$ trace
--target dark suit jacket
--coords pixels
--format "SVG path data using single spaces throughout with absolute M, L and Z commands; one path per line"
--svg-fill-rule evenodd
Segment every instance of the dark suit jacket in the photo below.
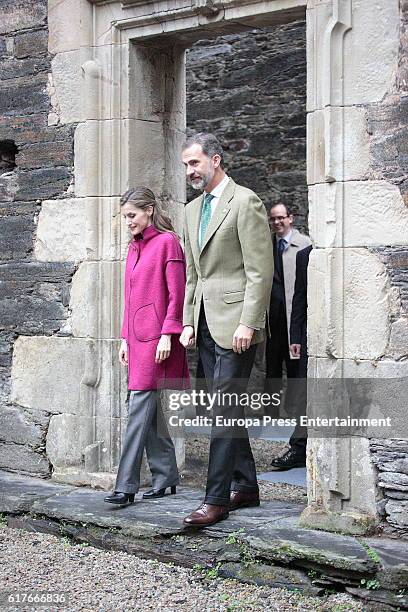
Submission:
M 290 327 L 290 344 L 301 344 L 301 367 L 305 365 L 307 369 L 307 273 L 309 258 L 312 246 L 308 246 L 297 253 L 296 260 L 296 276 L 294 293 L 292 303 L 292 309 Z

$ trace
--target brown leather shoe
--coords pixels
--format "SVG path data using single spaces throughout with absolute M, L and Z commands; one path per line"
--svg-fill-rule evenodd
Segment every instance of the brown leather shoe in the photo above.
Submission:
M 221 506 L 210 504 L 204 502 L 203 504 L 189 515 L 183 519 L 186 525 L 198 527 L 207 527 L 227 518 L 229 515 L 229 510 L 227 506 Z
M 240 508 L 251 507 L 256 507 L 260 505 L 259 495 L 259 491 L 253 492 L 249 492 L 237 491 L 233 490 L 230 494 L 230 503 L 229 510 L 232 511 L 236 510 Z

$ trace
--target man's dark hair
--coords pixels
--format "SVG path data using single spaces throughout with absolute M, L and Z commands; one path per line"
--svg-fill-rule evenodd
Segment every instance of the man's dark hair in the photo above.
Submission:
M 270 209 L 271 210 L 277 206 L 281 205 L 285 207 L 287 216 L 291 215 L 294 216 L 294 211 L 292 207 L 281 201 L 279 201 L 272 205 Z
M 216 136 L 210 133 L 201 132 L 193 135 L 188 138 L 181 149 L 185 150 L 195 144 L 201 145 L 204 155 L 205 153 L 208 157 L 212 157 L 215 155 L 219 155 L 221 159 L 220 165 L 222 169 L 224 166 L 224 152 L 222 147 Z

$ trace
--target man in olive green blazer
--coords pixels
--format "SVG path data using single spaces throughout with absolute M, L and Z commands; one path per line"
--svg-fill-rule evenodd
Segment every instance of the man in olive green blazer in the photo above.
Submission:
M 209 390 L 231 393 L 245 391 L 253 363 L 257 344 L 264 339 L 273 274 L 273 252 L 266 212 L 261 200 L 250 190 L 237 184 L 225 174 L 222 164 L 224 150 L 213 135 L 200 133 L 189 139 L 183 149 L 183 159 L 190 184 L 197 189 L 204 189 L 204 193 L 185 206 L 184 236 L 187 267 L 187 280 L 183 322 L 184 328 L 180 341 L 187 347 L 197 344 Z M 259 505 L 259 495 L 254 462 L 246 428 L 240 426 L 226 427 L 212 425 L 206 496 L 203 504 L 184 520 L 186 524 L 205 527 L 227 517 L 229 511 L 241 507 Z M 243 405 L 220 405 L 216 403 L 213 408 L 213 419 L 239 419 L 244 417 Z

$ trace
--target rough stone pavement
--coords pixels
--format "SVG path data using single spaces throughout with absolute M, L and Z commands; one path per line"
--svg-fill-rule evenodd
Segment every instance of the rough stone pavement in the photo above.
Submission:
M 257 584 L 295 589 L 307 595 L 320 595 L 329 587 L 346 591 L 367 601 L 379 603 L 377 609 L 393 609 L 408 610 L 408 548 L 406 543 L 385 538 L 360 538 L 299 528 L 297 524 L 303 505 L 276 501 L 263 502 L 259 508 L 244 509 L 231 513 L 229 519 L 203 530 L 194 530 L 183 527 L 182 518 L 197 506 L 202 496 L 201 492 L 181 487 L 177 495 L 158 500 L 143 501 L 139 499 L 132 505 L 123 508 L 106 505 L 103 500 L 106 492 L 55 484 L 49 481 L 0 471 L 0 512 L 4 514 L 8 525 L 68 537 L 78 542 L 85 542 L 99 548 L 124 551 L 146 559 L 156 559 L 187 567 L 215 568 L 217 575 Z

